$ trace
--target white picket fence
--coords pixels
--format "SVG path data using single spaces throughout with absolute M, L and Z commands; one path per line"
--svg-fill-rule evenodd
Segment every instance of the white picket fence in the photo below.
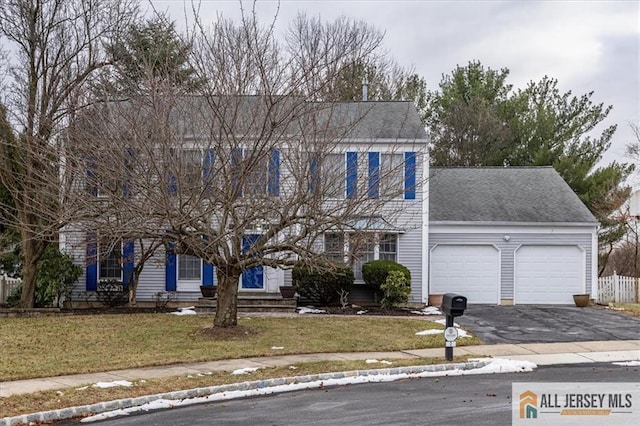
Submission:
M 620 276 L 614 273 L 614 275 L 605 277 L 598 277 L 598 294 L 597 303 L 602 304 L 607 304 L 612 302 L 617 303 L 638 303 L 638 281 L 634 277 Z
M 4 305 L 6 302 L 9 295 L 13 289 L 15 287 L 21 283 L 21 278 L 10 278 L 5 274 L 0 276 L 0 305 Z

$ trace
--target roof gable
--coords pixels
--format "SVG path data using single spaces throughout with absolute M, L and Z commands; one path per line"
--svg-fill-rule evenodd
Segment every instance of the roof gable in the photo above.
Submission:
M 491 167 L 469 168 L 436 168 L 430 169 L 429 196 L 430 222 L 507 222 L 530 223 L 579 223 L 598 224 L 597 220 L 557 172 L 551 167 Z

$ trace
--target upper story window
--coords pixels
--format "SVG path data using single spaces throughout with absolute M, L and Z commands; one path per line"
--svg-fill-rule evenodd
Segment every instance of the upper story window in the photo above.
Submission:
M 323 157 L 320 174 L 320 180 L 324 193 L 325 198 L 341 199 L 345 197 L 346 180 L 345 182 L 346 171 L 345 156 L 344 154 L 328 154 Z
M 384 198 L 400 198 L 403 196 L 404 186 L 404 158 L 403 154 L 397 154 L 381 154 L 380 159 L 380 195 Z
M 245 159 L 244 194 L 249 195 L 263 195 L 267 193 L 268 185 L 268 167 L 269 159 L 267 156 L 251 151 L 245 150 Z
M 196 188 L 200 187 L 202 181 L 203 167 L 203 153 L 201 149 L 186 149 L 181 151 L 180 155 L 181 165 L 181 171 L 180 182 L 184 189 L 190 188 L 191 187 Z

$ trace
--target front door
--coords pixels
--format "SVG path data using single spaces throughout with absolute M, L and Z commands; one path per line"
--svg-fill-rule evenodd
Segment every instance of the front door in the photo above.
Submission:
M 256 266 L 258 267 L 251 268 L 247 270 L 242 273 L 241 289 L 252 290 L 260 290 L 264 289 L 264 281 L 263 266 Z M 261 235 L 247 235 L 243 237 L 243 251 L 247 251 L 257 240 Z

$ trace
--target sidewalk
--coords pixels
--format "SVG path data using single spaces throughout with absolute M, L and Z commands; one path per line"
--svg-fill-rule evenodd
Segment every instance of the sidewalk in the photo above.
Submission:
M 168 377 L 219 371 L 229 371 L 249 367 L 266 367 L 285 366 L 297 363 L 315 361 L 341 361 L 375 359 L 379 360 L 404 359 L 444 356 L 444 347 L 433 349 L 410 350 L 391 352 L 325 353 L 248 358 L 145 368 L 120 370 L 106 372 L 24 380 L 0 383 L 0 397 L 68 387 L 77 387 L 99 382 L 109 382 L 119 380 L 135 380 Z M 454 348 L 454 355 L 476 355 L 480 357 L 488 357 L 530 361 L 540 365 L 627 361 L 640 361 L 640 340 L 629 340 L 625 341 L 600 341 L 561 343 L 539 343 L 483 345 L 458 347 Z

